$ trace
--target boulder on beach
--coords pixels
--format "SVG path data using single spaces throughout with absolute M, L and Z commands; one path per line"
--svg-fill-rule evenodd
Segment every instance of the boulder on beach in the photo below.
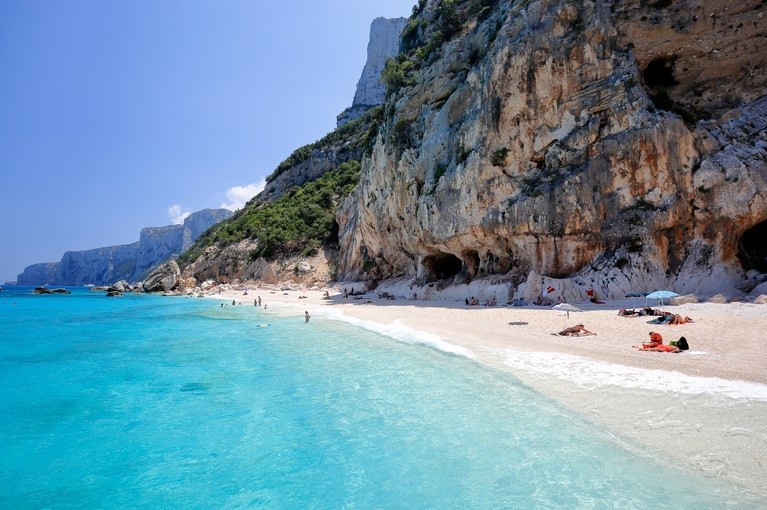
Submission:
M 671 305 L 680 305 L 692 303 L 698 303 L 699 301 L 697 297 L 693 294 L 687 294 L 685 295 L 679 296 L 669 299 L 668 303 Z
M 171 260 L 156 267 L 149 275 L 142 284 L 144 291 L 149 293 L 154 292 L 167 292 L 175 289 L 178 285 L 181 272 L 179 267 L 175 260 Z

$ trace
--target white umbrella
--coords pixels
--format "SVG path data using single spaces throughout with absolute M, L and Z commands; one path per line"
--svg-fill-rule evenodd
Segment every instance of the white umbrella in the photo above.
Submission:
M 582 311 L 582 310 L 568 303 L 561 303 L 552 307 L 552 309 L 557 310 L 566 311 L 567 315 L 568 320 L 570 311 L 574 312 L 578 312 Z

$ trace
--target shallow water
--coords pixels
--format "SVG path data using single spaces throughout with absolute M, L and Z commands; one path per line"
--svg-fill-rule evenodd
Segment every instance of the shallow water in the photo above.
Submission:
M 220 307 L 216 300 L 130 296 L 111 298 L 78 289 L 70 296 L 34 296 L 7 289 L 0 294 L 0 440 L 0 508 L 676 508 L 760 508 L 759 500 L 720 481 L 627 448 L 611 434 L 528 388 L 510 374 L 492 370 L 463 357 L 401 342 L 347 324 L 316 317 L 307 325 L 301 317 L 278 317 L 251 306 Z

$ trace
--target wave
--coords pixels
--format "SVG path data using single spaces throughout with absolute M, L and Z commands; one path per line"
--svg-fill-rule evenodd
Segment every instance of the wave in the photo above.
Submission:
M 324 310 L 322 314 L 333 320 L 342 321 L 364 329 L 405 343 L 425 346 L 446 353 L 472 359 L 476 358 L 474 353 L 468 349 L 447 342 L 439 336 L 435 334 L 416 330 L 405 325 L 398 320 L 388 325 L 347 316 L 340 311 L 334 310 L 326 312 Z
M 737 380 L 728 380 L 719 378 L 691 376 L 677 372 L 652 369 L 645 369 L 596 361 L 574 355 L 537 352 L 527 352 L 508 350 L 504 354 L 504 364 L 514 371 L 520 371 L 551 375 L 577 384 L 584 387 L 616 386 L 635 389 L 647 389 L 663 392 L 696 395 L 703 394 L 741 399 L 767 401 L 767 385 Z

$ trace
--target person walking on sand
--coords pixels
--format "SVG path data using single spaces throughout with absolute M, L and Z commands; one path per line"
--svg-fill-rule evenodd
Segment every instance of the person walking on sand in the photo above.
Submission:
M 305 311 L 305 323 L 308 323 L 310 319 L 310 316 L 308 311 Z

